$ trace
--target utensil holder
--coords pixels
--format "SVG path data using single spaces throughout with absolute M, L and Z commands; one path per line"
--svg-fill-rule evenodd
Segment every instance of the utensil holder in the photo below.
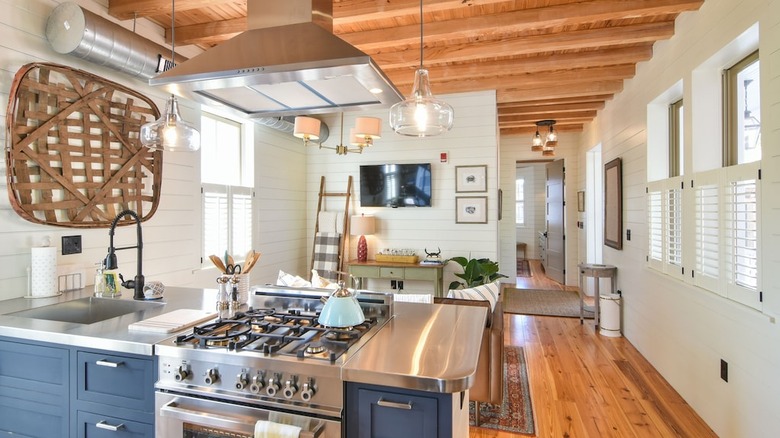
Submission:
M 227 282 L 229 289 L 229 293 L 232 293 L 232 289 L 233 285 L 230 280 L 234 277 L 238 278 L 238 283 L 236 284 L 238 295 L 237 300 L 239 304 L 245 304 L 248 302 L 249 288 L 250 278 L 250 274 L 246 273 L 247 274 L 224 275 L 222 276 Z M 231 301 L 230 296 L 227 301 Z

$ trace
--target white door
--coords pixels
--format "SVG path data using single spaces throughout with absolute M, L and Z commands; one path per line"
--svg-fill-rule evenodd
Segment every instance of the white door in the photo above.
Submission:
M 564 210 L 564 169 L 563 160 L 557 160 L 546 165 L 546 245 L 546 263 L 545 268 L 547 277 L 565 285 L 565 243 Z

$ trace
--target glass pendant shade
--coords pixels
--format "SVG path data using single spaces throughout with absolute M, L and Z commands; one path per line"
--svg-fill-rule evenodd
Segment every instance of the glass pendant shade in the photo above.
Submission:
M 293 134 L 295 137 L 303 139 L 305 145 L 309 143 L 310 140 L 318 140 L 321 126 L 321 121 L 318 119 L 310 117 L 299 116 L 295 118 Z
M 431 92 L 427 69 L 421 68 L 416 71 L 411 97 L 395 104 L 390 108 L 390 124 L 395 133 L 407 136 L 422 137 L 438 135 L 451 129 L 454 121 L 454 111 L 452 106 L 443 101 L 434 98 Z
M 539 152 L 542 151 L 543 147 L 543 143 L 542 139 L 538 130 L 537 130 L 533 138 L 531 150 L 535 152 Z
M 153 122 L 142 125 L 140 132 L 140 138 L 141 144 L 148 148 L 155 150 L 162 150 L 174 152 L 182 151 L 193 152 L 200 149 L 200 134 L 196 128 L 191 124 L 183 120 L 179 112 L 178 103 L 175 96 L 171 95 L 167 102 L 165 111 L 160 118 Z
M 552 147 L 556 146 L 557 144 L 557 134 L 554 130 L 553 126 L 550 126 L 550 131 L 547 135 L 546 139 L 545 146 Z

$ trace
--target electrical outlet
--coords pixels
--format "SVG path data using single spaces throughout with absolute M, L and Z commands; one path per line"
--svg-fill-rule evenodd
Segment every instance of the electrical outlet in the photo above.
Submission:
M 81 235 L 77 235 L 73 236 L 63 236 L 61 249 L 62 255 L 79 254 L 82 252 L 82 240 Z
M 397 286 L 398 290 L 403 290 L 403 281 L 397 281 Z
M 720 362 L 720 376 L 723 381 L 728 382 L 728 364 L 725 360 L 721 359 Z
M 391 289 L 397 289 L 397 281 L 395 280 L 391 280 L 390 285 L 391 283 Z

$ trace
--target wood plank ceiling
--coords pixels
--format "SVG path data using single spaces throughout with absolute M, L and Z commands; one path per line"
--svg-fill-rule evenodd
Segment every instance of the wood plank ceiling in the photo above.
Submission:
M 681 12 L 697 10 L 705 0 L 425 0 L 424 5 L 424 66 L 429 69 L 434 95 L 495 89 L 497 93 L 499 124 L 501 135 L 534 133 L 536 120 L 555 119 L 558 131 L 580 131 L 614 95 L 622 90 L 624 80 L 634 76 L 637 63 L 651 59 L 654 42 L 673 37 L 675 20 Z M 415 71 L 420 65 L 419 0 L 333 0 L 334 33 L 371 56 L 405 96 L 410 92 Z M 176 46 L 192 44 L 207 49 L 246 30 L 246 0 L 176 0 Z M 165 28 L 170 43 L 171 0 L 109 0 L 109 14 L 121 20 L 145 17 Z

